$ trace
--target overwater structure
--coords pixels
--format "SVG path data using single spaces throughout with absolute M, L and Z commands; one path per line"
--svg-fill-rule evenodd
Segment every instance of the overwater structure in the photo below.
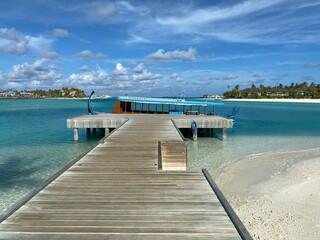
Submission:
M 138 97 L 122 96 L 118 98 L 112 112 L 113 114 L 134 113 L 142 113 L 149 114 L 153 113 L 158 114 L 180 114 L 193 115 L 191 114 L 200 115 L 200 114 L 207 115 L 207 114 L 214 115 L 215 113 L 215 106 L 222 106 L 224 103 L 218 103 L 213 101 L 209 102 L 199 101 L 187 101 L 181 98 L 154 98 Z
M 187 165 L 187 146 L 178 128 L 189 127 L 195 122 L 198 127 L 211 128 L 225 128 L 232 127 L 232 120 L 214 115 L 194 114 L 157 114 L 143 114 L 134 114 L 131 107 L 131 113 L 121 114 L 105 114 L 87 115 L 67 120 L 68 127 L 73 129 L 86 128 L 105 128 L 106 136 L 91 150 L 86 154 L 72 162 L 31 194 L 23 199 L 15 206 L 0 217 L 0 239 L 134 239 L 148 240 L 173 239 L 179 240 L 190 239 L 251 239 L 250 235 L 232 209 L 206 170 L 198 171 L 189 171 Z M 110 127 L 115 130 L 109 132 Z

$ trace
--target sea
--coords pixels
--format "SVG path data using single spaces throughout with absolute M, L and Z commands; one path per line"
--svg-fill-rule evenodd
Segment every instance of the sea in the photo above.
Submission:
M 85 129 L 79 131 L 79 142 L 75 143 L 73 139 L 73 130 L 67 128 L 65 119 L 87 114 L 87 99 L 0 99 L 0 214 L 7 210 L 29 193 L 40 186 L 49 178 L 69 163 L 91 149 L 103 136 L 103 132 L 98 131 L 94 134 L 87 136 Z M 187 138 L 188 146 L 188 169 L 193 170 L 199 170 L 205 168 L 210 172 L 214 179 L 222 173 L 231 164 L 246 158 L 261 154 L 280 153 L 311 149 L 320 149 L 320 104 L 304 103 L 294 103 L 238 102 L 226 101 L 223 106 L 216 107 L 216 113 L 222 116 L 230 114 L 234 106 L 240 108 L 233 128 L 227 130 L 227 140 L 223 141 L 210 135 L 207 131 L 200 131 L 197 142 Z M 108 99 L 91 99 L 91 106 L 95 111 L 111 113 L 116 98 Z M 217 130 L 216 135 L 222 134 Z

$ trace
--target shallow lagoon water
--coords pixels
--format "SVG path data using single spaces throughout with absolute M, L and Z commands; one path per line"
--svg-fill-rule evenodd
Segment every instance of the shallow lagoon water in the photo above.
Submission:
M 85 131 L 80 131 L 80 142 L 75 144 L 73 140 L 73 133 L 71 129 L 67 129 L 66 124 L 66 119 L 73 116 L 78 116 L 86 113 L 87 100 L 51 99 L 0 99 L 0 196 L 0 212 L 4 211 L 8 207 L 16 202 L 28 193 L 40 185 L 47 179 L 74 159 L 94 146 L 102 136 L 98 131 L 96 136 L 87 137 Z M 108 104 L 103 103 L 104 107 L 108 110 Z
M 320 104 L 290 103 L 232 102 L 225 102 L 225 105 L 218 111 L 223 114 L 230 112 L 233 106 L 239 106 L 240 110 L 236 118 L 236 122 L 233 129 L 228 129 L 227 134 L 227 141 L 223 142 L 217 139 L 205 137 L 199 138 L 197 142 L 189 141 L 189 163 L 190 169 L 196 169 L 207 168 L 213 176 L 220 174 L 226 166 L 234 162 L 259 154 L 266 154 L 278 152 L 286 152 L 309 149 L 320 148 L 320 128 L 318 127 L 320 123 Z
M 96 135 L 86 136 L 86 130 L 80 130 L 80 142 L 75 144 L 73 140 L 73 130 L 66 127 L 66 118 L 86 114 L 87 101 L 79 99 L 0 99 L 0 213 L 12 205 L 70 162 L 94 146 L 103 135 L 98 130 Z M 216 138 L 209 137 L 205 131 L 198 141 L 188 140 L 188 153 L 189 169 L 196 170 L 207 168 L 214 178 L 223 172 L 225 167 L 234 162 L 259 154 L 267 154 L 271 152 L 288 152 L 298 150 L 320 148 L 320 130 L 319 126 L 320 112 L 320 104 L 276 103 L 232 102 L 226 102 L 224 106 L 216 108 L 216 112 L 223 116 L 229 114 L 234 106 L 240 107 L 240 111 L 237 116 L 236 122 L 233 129 L 228 129 L 227 136 L 227 141 L 222 141 Z M 111 112 L 115 99 L 92 99 L 92 106 L 95 111 L 102 112 Z

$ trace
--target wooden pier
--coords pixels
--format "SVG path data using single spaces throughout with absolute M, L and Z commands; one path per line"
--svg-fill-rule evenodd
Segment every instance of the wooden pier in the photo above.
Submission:
M 115 239 L 139 239 L 144 240 L 171 239 L 175 240 L 196 239 L 252 239 L 223 197 L 207 172 L 184 171 L 186 164 L 182 164 L 186 157 L 186 153 L 181 136 L 171 120 L 164 117 L 135 117 L 128 119 L 120 119 L 118 115 L 113 121 L 123 125 L 114 131 L 100 142 L 95 148 L 50 179 L 43 187 L 24 199 L 12 209 L 0 217 L 0 239 L 36 239 Z M 181 159 L 175 162 L 174 158 Z
M 147 119 L 152 122 L 157 119 L 163 119 L 172 121 L 177 128 L 182 129 L 190 129 L 193 121 L 196 121 L 197 128 L 202 129 L 212 129 L 214 132 L 214 129 L 222 129 L 221 140 L 226 140 L 227 134 L 227 128 L 233 128 L 233 121 L 234 120 L 219 116 L 197 115 L 187 115 L 153 114 L 101 114 L 97 115 L 85 115 L 73 118 L 67 119 L 67 128 L 74 128 L 74 140 L 77 141 L 79 140 L 79 136 L 78 129 L 84 128 L 89 129 L 94 129 L 96 128 L 105 129 L 107 135 L 109 133 L 109 129 L 118 127 L 129 119 L 138 119 L 142 118 Z

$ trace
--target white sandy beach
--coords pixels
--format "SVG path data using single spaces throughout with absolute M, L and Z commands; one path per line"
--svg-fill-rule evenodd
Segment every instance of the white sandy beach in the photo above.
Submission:
M 274 102 L 291 103 L 320 103 L 320 99 L 284 99 L 278 98 L 280 99 L 225 99 L 222 101 L 237 101 L 242 102 L 240 101 L 247 102 Z
M 226 170 L 219 178 L 218 183 L 221 189 L 251 234 L 254 239 L 301 239 L 316 240 L 320 239 L 320 210 L 319 206 L 320 200 L 320 149 L 308 150 L 284 153 L 270 153 L 255 155 L 228 166 Z

